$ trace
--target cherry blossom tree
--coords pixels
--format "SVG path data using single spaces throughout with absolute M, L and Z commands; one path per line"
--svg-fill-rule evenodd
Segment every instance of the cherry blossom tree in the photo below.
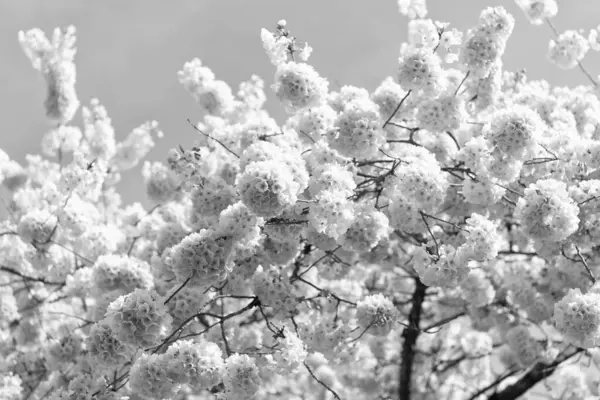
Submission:
M 30 154 L 22 166 L 0 150 L 0 173 L 6 217 L 0 224 L 0 398 L 8 400 L 279 399 L 407 399 L 504 400 L 536 395 L 554 399 L 592 399 L 600 396 L 600 283 L 595 281 L 600 269 L 600 110 L 598 82 L 584 65 L 587 51 L 600 51 L 599 30 L 558 32 L 551 21 L 560 10 L 555 0 L 516 0 L 524 15 L 513 17 L 502 7 L 485 8 L 467 32 L 427 18 L 426 0 L 398 0 L 399 11 L 409 18 L 407 43 L 401 44 L 398 62 L 374 91 L 347 85 L 335 91 L 308 61 L 314 48 L 291 33 L 284 19 L 259 35 L 275 76 L 269 90 L 260 76 L 252 76 L 235 91 L 198 58 L 184 64 L 176 77 L 198 106 L 194 122 L 188 119 L 196 143 L 172 149 L 159 163 L 143 160 L 163 134 L 156 121 L 146 121 L 118 142 L 108 112 L 97 98 L 81 105 L 76 92 L 75 27 L 57 28 L 50 39 L 39 28 L 18 33 L 24 52 L 48 86 L 44 107 L 50 128 L 41 139 L 43 156 Z M 523 23 L 550 26 L 555 34 L 548 45 L 548 59 L 560 69 L 579 69 L 589 80 L 588 86 L 558 87 L 503 68 L 502 57 L 518 18 Z M 150 209 L 139 203 L 123 204 L 115 184 L 140 165 Z M 285 121 L 275 121 L 262 106 L 271 90 L 287 113 Z M 82 127 L 72 122 L 81 107 Z

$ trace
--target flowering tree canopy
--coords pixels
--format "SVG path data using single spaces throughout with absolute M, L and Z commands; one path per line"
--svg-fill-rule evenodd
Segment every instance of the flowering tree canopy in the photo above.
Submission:
M 516 0 L 530 24 L 548 24 L 555 33 L 548 47 L 548 59 L 560 69 L 581 69 L 591 84 L 574 88 L 558 87 L 503 68 L 502 59 L 516 21 L 503 7 L 486 8 L 466 33 L 427 18 L 426 0 L 398 0 L 400 12 L 409 17 L 408 42 L 402 44 L 393 76 L 385 77 L 373 92 L 349 85 L 333 92 L 327 79 L 308 63 L 313 48 L 290 32 L 284 19 L 259 35 L 275 73 L 271 89 L 287 113 L 285 121 L 275 121 L 265 110 L 265 81 L 254 75 L 235 91 L 197 58 L 184 64 L 176 77 L 197 104 L 196 122 L 188 122 L 197 139 L 193 146 L 174 148 L 158 162 L 143 161 L 162 134 L 156 121 L 144 122 L 119 143 L 107 111 L 97 98 L 81 106 L 82 127 L 72 123 L 81 105 L 76 92 L 75 28 L 56 29 L 50 39 L 39 28 L 18 33 L 24 52 L 48 86 L 45 111 L 50 127 L 41 140 L 43 156 L 29 155 L 22 166 L 0 149 L 0 181 L 6 218 L 0 222 L 0 399 L 102 400 L 397 399 L 506 400 L 536 394 L 555 399 L 591 399 L 600 397 L 600 226 L 600 101 L 597 81 L 582 64 L 588 50 L 600 51 L 599 30 L 558 32 L 551 23 L 559 8 L 554 0 Z M 122 175 L 140 164 L 150 209 L 139 203 L 124 205 L 115 187 Z

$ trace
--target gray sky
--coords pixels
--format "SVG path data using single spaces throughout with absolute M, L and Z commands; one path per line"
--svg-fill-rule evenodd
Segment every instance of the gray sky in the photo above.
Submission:
M 399 14 L 395 0 L 114 0 L 93 1 L 77 0 L 0 0 L 0 83 L 0 114 L 3 124 L 0 134 L 0 147 L 20 162 L 27 153 L 40 153 L 40 140 L 47 128 L 43 108 L 45 85 L 43 79 L 30 66 L 17 41 L 17 31 L 38 27 L 49 33 L 57 26 L 75 25 L 77 29 L 77 90 L 82 104 L 88 104 L 90 98 L 97 97 L 106 107 L 121 140 L 134 128 L 149 119 L 158 120 L 166 135 L 151 154 L 149 159 L 164 160 L 168 149 L 179 144 L 186 146 L 192 143 L 195 133 L 186 122 L 187 118 L 195 119 L 193 100 L 178 83 L 176 74 L 184 62 L 198 57 L 233 88 L 254 73 L 260 75 L 270 86 L 274 71 L 262 49 L 259 29 L 273 27 L 277 20 L 284 18 L 294 35 L 308 42 L 314 49 L 310 61 L 320 73 L 331 81 L 365 87 L 372 91 L 382 79 L 395 73 L 400 42 L 405 41 L 407 20 Z M 504 58 L 506 68 L 512 70 L 527 68 L 529 77 L 546 79 L 556 85 L 573 85 L 587 83 L 579 70 L 561 71 L 549 63 L 545 56 L 551 33 L 547 26 L 532 27 L 511 0 L 427 0 L 431 18 L 447 22 L 463 31 L 476 23 L 480 10 L 488 5 L 503 5 L 516 17 L 516 27 Z M 589 29 L 600 24 L 600 2 L 596 0 L 568 0 L 569 7 L 562 6 L 554 23 L 559 30 L 578 28 Z M 125 175 L 121 186 L 126 202 L 142 198 L 138 169 Z M 590 53 L 585 63 L 594 76 L 600 74 L 600 55 Z M 269 92 L 268 108 L 281 123 L 284 114 Z

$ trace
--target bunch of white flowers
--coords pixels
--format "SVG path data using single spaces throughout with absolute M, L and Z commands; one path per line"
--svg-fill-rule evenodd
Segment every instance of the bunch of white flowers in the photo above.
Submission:
M 102 368 L 109 368 L 123 364 L 129 361 L 134 352 L 134 348 L 118 339 L 113 332 L 108 324 L 98 323 L 92 327 L 86 340 L 86 345 L 90 359 L 94 363 Z
M 203 115 L 214 115 L 221 116 L 232 110 L 234 106 L 234 98 L 230 87 L 224 81 L 216 80 L 213 72 L 208 68 L 202 65 L 201 60 L 197 58 L 184 64 L 183 68 L 178 73 L 179 81 L 194 98 L 200 107 Z
M 325 190 L 320 192 L 316 197 L 316 203 L 310 205 L 308 219 L 312 227 L 319 233 L 323 233 L 332 238 L 336 239 L 345 234 L 355 220 L 354 205 L 348 198 L 347 194 L 343 191 L 339 190 Z
M 169 372 L 167 358 L 157 354 L 142 354 L 135 362 L 131 368 L 130 373 L 130 385 L 135 392 L 147 398 L 161 400 L 159 399 L 171 398 L 180 390 L 180 384 L 169 377 Z
M 329 163 L 322 165 L 320 174 L 312 176 L 308 185 L 308 189 L 313 196 L 319 196 L 320 193 L 327 190 L 332 191 L 338 191 L 344 193 L 348 198 L 352 195 L 356 187 L 356 183 L 353 175 L 351 171 L 339 164 L 335 163 Z
M 373 102 L 367 98 L 361 98 L 352 101 L 344 105 L 343 111 L 339 114 L 335 122 L 334 130 L 330 132 L 330 146 L 344 156 L 349 157 L 373 157 L 384 143 L 385 138 L 382 130 L 381 119 L 378 106 Z
M 369 205 L 362 204 L 355 208 L 356 217 L 353 222 L 345 233 L 339 240 L 342 245 L 350 251 L 367 252 L 373 249 L 380 241 L 389 236 L 390 231 L 389 220 L 387 216 L 382 212 Z
M 294 181 L 291 171 L 283 166 L 281 162 L 275 161 L 252 162 L 238 178 L 236 184 L 244 204 L 255 214 L 260 217 L 268 218 L 277 216 L 282 213 L 285 209 L 294 205 L 297 200 L 297 196 L 299 189 L 299 185 Z
M 407 90 L 422 91 L 428 95 L 434 96 L 439 94 L 444 90 L 443 81 L 443 72 L 440 58 L 429 49 L 417 48 L 405 48 L 399 60 L 398 82 L 402 88 Z
M 524 160 L 535 155 L 535 147 L 544 129 L 544 123 L 536 112 L 524 106 L 515 106 L 508 110 L 499 112 L 492 117 L 489 129 L 486 133 L 487 138 L 495 149 L 496 149 L 503 155 L 510 159 L 515 158 L 520 160 Z
M 557 39 L 550 41 L 548 52 L 548 58 L 559 67 L 563 69 L 570 69 L 576 67 L 584 58 L 590 47 L 587 39 L 574 30 L 568 30 L 559 35 Z
M 161 357 L 162 359 L 166 360 L 167 376 L 175 382 L 188 384 L 195 390 L 209 390 L 218 385 L 222 380 L 222 376 L 224 367 L 224 363 L 220 349 L 216 344 L 205 341 L 196 342 L 188 341 L 181 341 L 171 345 Z
M 491 281 L 482 270 L 473 268 L 461 283 L 460 286 L 463 296 L 467 302 L 475 307 L 483 307 L 492 303 L 496 295 L 496 291 Z
M 59 125 L 65 125 L 73 118 L 79 106 L 79 102 L 75 89 L 76 75 L 74 57 L 76 53 L 75 44 L 75 26 L 69 26 L 64 32 L 56 27 L 51 42 L 40 29 L 33 29 L 26 32 L 19 32 L 19 41 L 25 53 L 31 61 L 33 67 L 42 73 L 46 81 L 48 89 L 47 97 L 44 103 L 46 115 L 50 121 Z
M 232 354 L 225 362 L 225 372 L 223 376 L 223 380 L 225 387 L 227 398 L 233 400 L 243 400 L 255 398 L 262 384 L 262 380 L 259 374 L 259 370 L 253 359 L 246 355 Z
M 507 332 L 506 337 L 507 343 L 509 347 L 513 352 L 518 363 L 525 367 L 531 366 L 540 358 L 542 350 L 541 344 L 536 341 L 532 336 L 527 326 L 523 325 L 519 325 L 512 328 Z
M 295 373 L 303 364 L 308 354 L 305 344 L 299 336 L 293 332 L 286 330 L 282 333 L 284 337 L 278 340 L 276 345 L 280 349 L 273 356 L 273 362 L 276 362 L 275 367 L 277 371 L 284 376 Z
M 532 24 L 537 25 L 543 24 L 545 20 L 554 17 L 558 11 L 557 0 L 514 0 L 517 4 L 525 13 L 525 14 L 529 19 Z
M 578 289 L 570 289 L 566 296 L 555 304 L 553 319 L 556 327 L 570 343 L 580 347 L 587 348 L 598 346 L 600 338 L 600 295 L 597 289 L 584 294 Z
M 465 279 L 469 273 L 469 268 L 467 264 L 470 252 L 461 246 L 457 249 L 450 245 L 442 245 L 436 250 L 439 254 L 430 255 L 422 246 L 416 249 L 414 255 L 414 267 L 420 278 L 423 283 L 428 286 L 455 287 Z
M 536 240 L 551 242 L 559 242 L 567 238 L 577 230 L 579 222 L 578 214 L 579 210 L 578 206 L 569 196 L 564 183 L 553 179 L 539 180 L 524 191 L 524 196 L 518 200 L 515 214 L 520 220 L 524 231 L 531 237 Z
M 182 283 L 187 281 L 190 286 L 199 286 L 208 287 L 224 280 L 232 268 L 232 262 L 231 258 L 233 241 L 228 237 L 224 236 L 220 236 L 215 232 L 211 230 L 202 230 L 199 232 L 194 232 L 188 235 L 178 244 L 168 249 L 164 256 L 165 262 L 172 270 L 177 280 Z
M 118 291 L 123 294 L 127 294 L 137 289 L 152 289 L 153 285 L 153 277 L 150 273 L 148 263 L 129 256 L 114 254 L 107 254 L 99 257 L 92 268 L 92 280 L 93 288 L 99 292 L 114 291 Z
M 326 97 L 328 89 L 328 81 L 320 76 L 311 65 L 303 63 L 287 62 L 278 65 L 275 76 L 275 82 L 273 88 L 278 98 L 286 109 L 292 113 L 297 110 L 321 105 L 324 101 Z
M 399 318 L 399 314 L 397 309 L 392 302 L 381 294 L 377 294 L 368 296 L 361 300 L 357 304 L 357 319 L 361 332 L 365 331 L 373 335 L 381 336 L 385 336 L 394 328 Z
M 144 160 L 162 134 L 157 121 L 144 122 L 119 142 L 108 111 L 96 98 L 81 109 L 82 125 L 75 124 L 79 103 L 75 89 L 75 29 L 56 30 L 50 41 L 38 28 L 18 34 L 25 54 L 47 81 L 46 115 L 53 125 L 40 137 L 44 156 L 28 155 L 19 163 L 0 150 L 1 217 L 0 226 L 0 398 L 131 400 L 299 398 L 331 399 L 352 398 L 516 398 L 540 382 L 560 381 L 567 396 L 582 398 L 597 394 L 597 366 L 587 362 L 600 338 L 600 266 L 600 104 L 597 82 L 583 64 L 589 49 L 599 50 L 598 30 L 558 32 L 552 24 L 558 9 L 556 0 L 516 0 L 531 24 L 547 23 L 555 34 L 548 48 L 548 61 L 565 70 L 578 66 L 592 85 L 560 88 L 509 70 L 502 60 L 516 21 L 503 7 L 486 7 L 468 32 L 428 18 L 425 0 L 398 0 L 399 11 L 409 18 L 407 43 L 402 43 L 395 76 L 384 78 L 373 91 L 347 84 L 332 92 L 328 80 L 307 62 L 313 48 L 290 33 L 286 20 L 278 21 L 273 31 L 261 30 L 262 45 L 275 71 L 270 88 L 287 114 L 278 122 L 264 108 L 269 86 L 254 74 L 233 90 L 196 57 L 182 66 L 177 79 L 199 105 L 194 143 L 171 150 L 161 161 Z M 149 209 L 141 203 L 125 204 L 115 185 L 139 164 Z
M 163 298 L 153 291 L 149 291 L 141 289 L 137 289 L 128 295 L 120 296 L 109 305 L 103 323 L 109 326 L 116 338 L 123 343 L 139 347 L 147 347 L 155 344 L 165 336 L 171 328 L 172 319 L 164 303 Z
M 258 269 L 252 278 L 251 284 L 255 294 L 265 306 L 271 307 L 276 314 L 289 315 L 294 313 L 298 304 L 298 300 L 294 293 L 293 287 L 286 278 L 286 276 L 281 274 L 276 268 L 272 267 L 267 270 Z
M 466 220 L 467 240 L 464 245 L 470 249 L 472 258 L 477 261 L 484 261 L 496 258 L 501 245 L 501 238 L 497 231 L 497 225 L 483 216 L 475 213 L 474 213 Z

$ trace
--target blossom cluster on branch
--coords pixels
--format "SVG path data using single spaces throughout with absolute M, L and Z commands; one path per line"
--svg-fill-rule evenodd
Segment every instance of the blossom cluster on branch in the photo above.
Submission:
M 39 28 L 19 33 L 19 40 L 34 69 L 43 74 L 48 90 L 44 107 L 51 127 L 41 140 L 43 156 L 28 155 L 23 166 L 0 150 L 0 179 L 5 219 L 0 222 L 0 399 L 100 400 L 399 399 L 513 399 L 528 392 L 573 399 L 593 399 L 600 395 L 600 284 L 595 280 L 600 271 L 600 101 L 597 81 L 583 65 L 587 51 L 600 51 L 599 30 L 558 32 L 551 21 L 558 11 L 556 0 L 515 0 L 531 23 L 553 28 L 547 58 L 560 69 L 580 69 L 590 81 L 589 86 L 559 87 L 504 69 L 502 59 L 516 21 L 503 7 L 487 7 L 466 33 L 427 18 L 426 0 L 398 0 L 400 12 L 409 17 L 408 42 L 401 45 L 396 71 L 373 91 L 347 85 L 335 91 L 308 61 L 313 49 L 290 32 L 284 19 L 259 35 L 274 70 L 272 91 L 287 113 L 286 121 L 276 122 L 263 107 L 267 96 L 263 79 L 253 75 L 235 91 L 198 58 L 184 64 L 176 77 L 198 106 L 197 123 L 188 120 L 196 142 L 173 149 L 158 163 L 143 160 L 163 134 L 156 121 L 146 121 L 119 142 L 107 110 L 96 98 L 81 107 L 83 127 L 72 123 L 80 105 L 75 88 L 75 28 L 56 29 L 50 40 Z M 122 175 L 140 164 L 150 209 L 139 203 L 125 205 L 115 187 Z

